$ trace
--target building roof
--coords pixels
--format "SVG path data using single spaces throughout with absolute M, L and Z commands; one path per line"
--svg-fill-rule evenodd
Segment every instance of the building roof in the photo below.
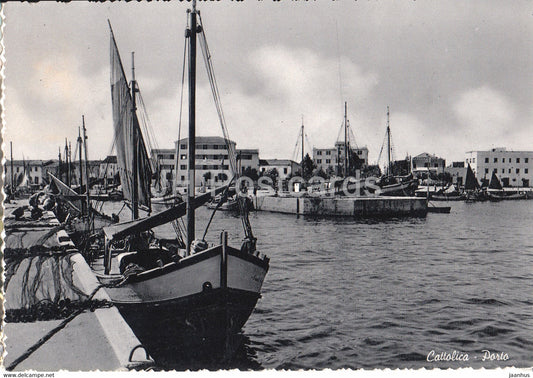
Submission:
M 115 163 L 116 165 L 117 161 L 117 157 L 114 155 L 109 155 L 111 156 L 107 156 L 102 162 L 103 163 L 109 163 L 107 164 Z
M 196 144 L 207 143 L 213 143 L 224 144 L 226 143 L 226 139 L 218 136 L 196 136 Z M 188 138 L 183 138 L 176 142 L 177 143 L 184 143 L 188 142 Z M 234 141 L 230 140 L 229 139 L 229 143 L 236 144 Z
M 300 164 L 288 159 L 260 159 L 260 166 L 282 166 L 294 164 L 298 165 Z
M 435 156 L 437 155 L 426 153 L 428 152 L 424 152 L 414 157 L 413 159 L 420 158 L 431 158 L 442 159 L 442 158 Z
M 467 155 L 469 153 L 482 153 L 497 152 L 516 153 L 533 153 L 533 151 L 515 150 L 517 151 L 510 149 L 512 150 L 507 150 L 507 148 L 503 147 L 499 147 L 497 148 L 493 148 L 486 150 L 478 150 L 466 151 Z
M 170 153 L 175 153 L 175 149 L 173 148 L 165 148 L 167 149 L 162 148 L 159 148 L 155 149 L 151 149 L 151 154 L 154 155 L 154 154 L 167 153 L 172 154 Z
M 16 166 L 21 166 L 25 165 L 34 166 L 39 166 L 43 165 L 43 160 L 15 160 L 14 158 L 13 163 L 13 165 Z M 11 164 L 11 162 L 10 160 L 6 160 L 5 165 L 7 166 Z
M 259 149 L 236 149 L 236 152 L 239 153 L 253 153 L 251 154 L 257 153 L 257 154 L 259 153 Z

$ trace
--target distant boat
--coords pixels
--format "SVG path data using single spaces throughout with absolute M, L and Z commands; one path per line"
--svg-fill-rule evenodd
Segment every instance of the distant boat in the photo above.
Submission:
M 481 191 L 481 188 L 478 181 L 475 176 L 471 167 L 468 163 L 464 189 L 464 193 L 465 201 L 469 203 L 479 201 L 486 201 L 487 197 L 485 193 Z
M 380 157 L 386 143 L 387 149 L 387 167 L 384 175 L 378 179 L 376 183 L 381 188 L 381 195 L 388 196 L 413 196 L 418 186 L 418 180 L 413 177 L 412 173 L 405 176 L 394 176 L 392 166 L 392 152 L 391 135 L 389 117 L 389 108 L 387 105 L 387 125 L 385 139 L 380 152 Z
M 451 207 L 449 206 L 436 206 L 432 204 L 428 205 L 427 209 L 429 213 L 450 213 L 451 209 Z

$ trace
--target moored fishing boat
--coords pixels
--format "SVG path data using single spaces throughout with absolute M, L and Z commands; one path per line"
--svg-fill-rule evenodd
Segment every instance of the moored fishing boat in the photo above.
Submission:
M 387 105 L 387 124 L 385 140 L 382 146 L 378 160 L 379 162 L 385 143 L 387 146 L 387 165 L 385 169 L 385 174 L 377 180 L 376 184 L 380 187 L 381 193 L 379 194 L 386 196 L 413 196 L 418 186 L 418 180 L 415 179 L 411 173 L 405 176 L 393 176 L 392 151 L 391 134 L 389 117 L 390 118 L 389 108 Z
M 239 249 L 228 245 L 227 233 L 222 233 L 219 244 L 209 245 L 205 240 L 206 230 L 201 238 L 195 239 L 195 209 L 222 193 L 226 196 L 231 191 L 228 185 L 195 197 L 194 170 L 195 166 L 195 88 L 197 34 L 203 49 L 207 48 L 200 17 L 194 1 L 187 31 L 189 59 L 189 178 L 187 200 L 151 216 L 139 217 L 139 207 L 150 209 L 150 168 L 135 110 L 135 95 L 137 87 L 134 75 L 130 87 L 127 82 L 114 36 L 111 29 L 111 86 L 113 105 L 113 114 L 119 169 L 124 196 L 132 208 L 132 220 L 105 227 L 102 238 L 93 241 L 101 247 L 96 257 L 91 260 L 91 266 L 111 298 L 134 332 L 153 357 L 158 358 L 178 348 L 181 355 L 205 350 L 221 352 L 226 358 L 232 351 L 229 341 L 242 327 L 252 312 L 260 295 L 262 284 L 269 267 L 269 259 L 256 250 L 256 242 L 244 206 L 244 198 L 238 197 L 246 237 Z M 152 229 L 174 221 L 186 215 L 187 219 L 186 235 L 178 234 L 176 240 L 155 239 Z M 233 168 L 234 151 L 229 150 L 231 154 Z M 212 74 L 210 61 L 207 68 Z M 228 132 L 222 123 L 224 133 Z

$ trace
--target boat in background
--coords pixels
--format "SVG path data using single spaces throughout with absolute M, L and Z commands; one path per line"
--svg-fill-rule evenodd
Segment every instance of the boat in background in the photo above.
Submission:
M 385 196 L 414 196 L 416 190 L 418 186 L 418 180 L 414 177 L 412 173 L 404 176 L 394 176 L 392 166 L 392 146 L 391 142 L 390 117 L 389 107 L 387 105 L 387 125 L 385 139 L 381 149 L 378 161 L 380 160 L 384 145 L 387 144 L 387 164 L 385 174 L 376 181 L 376 184 L 380 187 L 381 191 L 380 195 Z

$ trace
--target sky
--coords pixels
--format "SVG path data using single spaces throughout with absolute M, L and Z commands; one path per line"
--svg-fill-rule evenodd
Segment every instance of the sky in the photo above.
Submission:
M 237 148 L 259 148 L 261 158 L 292 158 L 302 120 L 307 134 L 306 149 L 331 147 L 337 139 L 347 103 L 349 121 L 357 145 L 369 147 L 369 162 L 376 162 L 385 136 L 388 106 L 395 159 L 427 152 L 445 158 L 447 163 L 464 160 L 465 151 L 504 147 L 513 150 L 533 150 L 533 3 L 529 1 L 391 1 L 319 0 L 313 1 L 221 0 L 198 2 L 214 67 L 230 138 L 237 142 Z M 3 3 L 5 19 L 4 153 L 9 157 L 9 141 L 13 142 L 14 159 L 41 159 L 56 158 L 67 137 L 74 146 L 83 114 L 87 126 L 89 159 L 100 159 L 112 153 L 112 112 L 110 90 L 109 35 L 108 18 L 112 25 L 127 76 L 131 79 L 131 52 L 135 50 L 135 73 L 155 137 L 154 147 L 172 148 L 178 136 L 186 11 L 191 3 L 184 1 L 166 2 L 96 3 L 76 2 L 66 3 Z M 198 56 L 197 135 L 222 135 L 202 59 Z M 182 137 L 187 135 L 187 106 L 182 113 Z

